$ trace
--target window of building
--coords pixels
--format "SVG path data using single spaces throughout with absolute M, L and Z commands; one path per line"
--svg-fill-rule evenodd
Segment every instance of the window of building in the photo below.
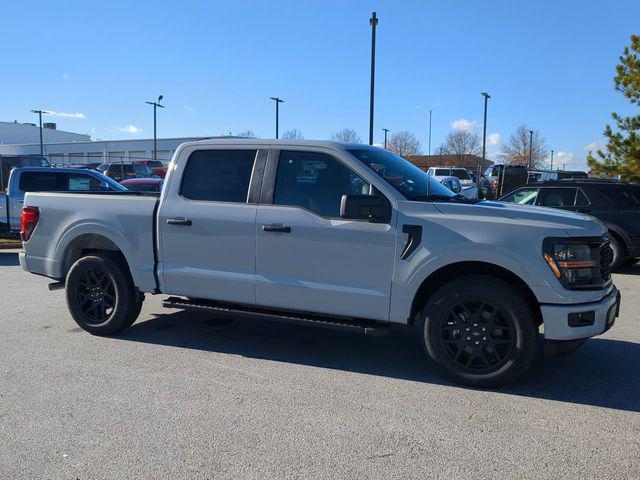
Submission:
M 191 154 L 184 171 L 181 189 L 181 195 L 188 199 L 194 200 L 228 202 L 246 202 L 250 181 L 257 150 L 199 150 Z
M 302 207 L 325 217 L 339 217 L 341 200 L 343 195 L 370 195 L 374 192 L 372 186 L 335 158 L 325 154 L 284 150 L 280 153 L 275 186 L 274 203 L 280 205 L 289 205 Z

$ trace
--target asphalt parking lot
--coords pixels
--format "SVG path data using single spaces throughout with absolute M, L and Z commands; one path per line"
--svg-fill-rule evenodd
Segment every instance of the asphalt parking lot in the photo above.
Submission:
M 640 479 L 640 265 L 614 276 L 623 295 L 621 315 L 611 332 L 588 342 L 571 357 L 539 360 L 532 373 L 515 386 L 497 391 L 479 391 L 454 386 L 424 359 L 417 337 L 402 329 L 382 338 L 277 323 L 256 318 L 194 314 L 161 308 L 162 296 L 148 297 L 140 320 L 124 334 L 114 338 L 96 338 L 78 329 L 67 312 L 63 291 L 47 291 L 48 280 L 21 272 L 15 252 L 0 252 L 0 478 L 92 479 L 97 478 L 594 478 Z

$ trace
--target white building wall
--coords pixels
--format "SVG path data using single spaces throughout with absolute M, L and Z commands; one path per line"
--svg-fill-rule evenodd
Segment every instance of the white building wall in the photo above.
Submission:
M 14 122 L 0 122 L 0 145 L 13 144 L 19 144 L 40 143 L 40 127 L 27 124 Z M 91 139 L 89 135 L 75 133 L 47 128 L 43 128 L 43 143 L 91 141 Z
M 132 139 L 130 140 L 95 141 L 52 143 L 45 145 L 45 156 L 54 157 L 50 161 L 55 160 L 55 163 L 80 163 L 81 158 L 86 162 L 103 162 L 108 161 L 110 157 L 117 157 L 118 162 L 122 156 L 124 161 L 132 158 L 141 159 L 139 158 L 151 159 L 153 150 L 153 139 Z M 157 139 L 157 160 L 169 161 L 178 146 L 185 142 L 204 139 L 209 137 L 183 137 L 179 138 L 169 138 Z M 0 155 L 40 155 L 40 149 L 39 142 L 29 144 L 7 145 L 0 145 Z

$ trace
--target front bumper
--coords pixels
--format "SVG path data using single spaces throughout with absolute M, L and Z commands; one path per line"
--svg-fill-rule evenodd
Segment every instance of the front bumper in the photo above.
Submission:
M 562 305 L 554 304 L 541 304 L 541 310 L 544 326 L 544 335 L 546 340 L 572 340 L 592 337 L 603 333 L 610 328 L 619 314 L 620 300 L 620 293 L 614 286 L 612 291 L 598 302 Z M 569 326 L 569 314 L 594 313 L 594 324 L 578 326 Z

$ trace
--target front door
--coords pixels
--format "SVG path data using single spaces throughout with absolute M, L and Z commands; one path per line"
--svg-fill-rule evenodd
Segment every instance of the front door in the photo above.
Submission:
M 257 245 L 256 268 L 256 301 L 257 305 L 300 311 L 384 320 L 388 320 L 395 245 L 395 213 L 390 224 L 383 224 L 341 219 L 339 213 L 342 196 L 346 194 L 382 194 L 338 158 L 328 154 L 306 151 L 282 150 L 279 155 L 275 179 L 265 175 L 262 202 L 258 207 L 256 221 Z M 269 191 L 269 198 L 265 198 L 264 191 Z
M 182 162 L 163 193 L 167 200 L 162 202 L 158 227 L 160 232 L 159 259 L 164 293 L 246 304 L 254 304 L 255 251 L 256 247 L 255 229 L 256 203 L 249 203 L 249 187 L 259 150 L 255 148 L 245 148 L 196 149 L 190 153 L 186 162 Z

